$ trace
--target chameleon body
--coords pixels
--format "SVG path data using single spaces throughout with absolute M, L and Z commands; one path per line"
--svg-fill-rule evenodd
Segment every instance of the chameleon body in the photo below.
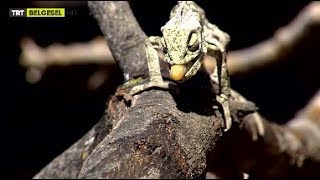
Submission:
M 161 74 L 157 50 L 162 50 L 164 54 L 164 61 L 169 64 L 170 78 L 175 81 L 181 83 L 193 76 L 198 72 L 202 64 L 205 54 L 215 57 L 217 63 L 217 67 L 210 77 L 213 81 L 219 83 L 219 93 L 216 98 L 217 102 L 221 104 L 223 108 L 225 121 L 225 131 L 229 130 L 232 124 L 232 121 L 229 108 L 230 87 L 228 71 L 226 61 L 226 47 L 230 40 L 230 38 L 228 34 L 222 31 L 215 25 L 210 23 L 206 18 L 204 10 L 194 2 L 190 1 L 180 1 L 171 11 L 169 20 L 161 29 L 163 37 L 155 36 L 148 37 L 145 43 L 149 72 L 149 82 L 133 87 L 129 94 L 134 95 L 152 87 L 156 87 L 168 89 L 170 82 L 164 81 Z

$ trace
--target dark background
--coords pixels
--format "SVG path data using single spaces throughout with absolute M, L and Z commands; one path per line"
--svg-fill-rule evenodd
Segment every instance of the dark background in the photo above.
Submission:
M 77 10 L 77 15 L 61 19 L 39 18 L 9 18 L 8 14 L 4 14 L 5 20 L 1 26 L 8 30 L 5 36 L 6 42 L 3 50 L 5 55 L 1 62 L 2 84 L 1 102 L 3 102 L 1 121 L 1 159 L 0 163 L 1 175 L 13 178 L 31 178 L 55 157 L 84 135 L 102 116 L 108 96 L 114 89 L 117 82 L 121 83 L 121 72 L 117 73 L 113 84 L 99 88 L 95 91 L 87 89 L 86 80 L 98 67 L 94 65 L 65 67 L 53 67 L 48 69 L 40 82 L 32 85 L 25 81 L 25 68 L 21 67 L 18 62 L 20 51 L 19 42 L 21 38 L 27 36 L 31 37 L 40 45 L 44 47 L 54 42 L 68 43 L 73 42 L 84 42 L 92 39 L 101 33 L 94 19 L 89 14 L 86 5 L 78 7 L 70 7 Z M 258 2 L 254 4 L 244 1 L 208 1 L 198 2 L 206 11 L 209 20 L 231 35 L 231 50 L 242 48 L 252 45 L 272 36 L 275 30 L 291 21 L 307 3 L 306 1 L 278 1 L 266 3 Z M 262 114 L 275 122 L 282 123 L 292 118 L 297 110 L 301 109 L 316 91 L 319 85 L 305 81 L 297 81 L 299 73 L 299 62 L 289 66 L 285 64 L 274 67 L 265 72 L 258 72 L 253 75 L 244 77 L 231 77 L 232 87 L 257 104 Z M 175 2 L 146 1 L 142 2 L 135 1 L 129 2 L 137 18 L 147 35 L 160 35 L 160 28 L 168 19 L 169 13 Z M 11 2 L 8 8 L 20 8 L 32 7 L 31 2 Z

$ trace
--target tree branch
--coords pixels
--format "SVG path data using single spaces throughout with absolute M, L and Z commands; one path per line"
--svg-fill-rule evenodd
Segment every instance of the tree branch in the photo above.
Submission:
M 292 57 L 297 56 L 302 53 L 305 57 L 306 53 L 303 49 L 303 47 L 311 44 L 316 47 L 318 47 L 319 32 L 320 26 L 320 2 L 312 2 L 306 6 L 288 25 L 281 28 L 276 31 L 273 37 L 267 40 L 261 42 L 251 47 L 235 51 L 231 51 L 228 56 L 228 66 L 233 75 L 239 75 L 254 72 L 258 70 L 278 63 L 282 61 L 286 60 L 289 55 Z
M 110 47 L 114 58 L 119 65 L 123 72 L 126 79 L 127 79 L 141 75 L 147 75 L 147 65 L 146 56 L 144 52 L 144 43 L 146 36 L 141 29 L 134 16 L 127 2 L 106 2 L 100 1 L 90 2 L 89 0 L 88 4 L 90 10 L 97 21 L 99 25 L 101 30 L 105 37 L 107 42 Z
M 319 144 L 320 134 L 320 90 L 304 109 L 299 112 L 296 117 L 284 125 L 279 125 L 268 121 L 263 118 L 257 113 L 253 113 L 246 116 L 242 119 L 240 127 L 229 134 L 218 144 L 216 150 L 209 158 L 209 170 L 221 177 L 228 177 L 230 172 L 225 169 L 233 169 L 250 174 L 250 178 L 276 178 L 283 177 L 287 178 L 300 177 L 320 177 L 318 170 L 320 167 L 320 148 Z M 257 120 L 261 121 L 260 125 L 263 127 L 264 131 L 262 136 L 258 134 Z
M 38 46 L 32 39 L 28 38 L 22 38 L 21 43 L 20 65 L 21 65 L 27 68 L 26 75 L 26 80 L 30 83 L 36 83 L 40 81 L 44 72 L 48 67 L 57 66 L 65 66 L 85 64 L 85 65 L 92 64 L 98 64 L 105 67 L 103 68 L 107 70 L 106 66 L 110 67 L 110 66 L 114 67 L 115 65 L 112 55 L 104 39 L 101 37 L 92 40 L 86 43 L 74 43 L 66 45 L 61 44 L 57 43 L 51 45 L 45 48 Z

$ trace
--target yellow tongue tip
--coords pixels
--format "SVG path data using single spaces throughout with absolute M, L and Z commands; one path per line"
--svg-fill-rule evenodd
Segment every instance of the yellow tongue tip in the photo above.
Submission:
M 182 80 L 186 72 L 186 66 L 184 65 L 173 65 L 172 67 L 171 65 L 170 74 L 171 79 L 175 80 L 176 81 Z

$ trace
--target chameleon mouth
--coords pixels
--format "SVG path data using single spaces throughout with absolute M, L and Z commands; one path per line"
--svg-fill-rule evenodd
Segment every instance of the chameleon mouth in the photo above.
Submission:
M 189 72 L 190 68 L 194 65 L 195 61 L 196 60 L 193 60 L 185 64 L 180 64 L 172 65 L 170 69 L 170 78 L 173 80 L 178 81 L 182 81 L 185 77 L 185 75 Z
M 171 66 L 170 71 L 170 78 L 176 81 L 181 81 L 184 77 L 187 71 L 187 69 L 185 64 L 180 64 L 182 65 L 175 65 Z

